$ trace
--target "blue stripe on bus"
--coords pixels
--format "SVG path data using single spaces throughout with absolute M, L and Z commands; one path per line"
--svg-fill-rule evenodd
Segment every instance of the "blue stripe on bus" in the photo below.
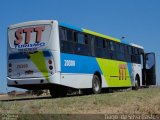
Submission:
M 129 63 L 127 64 L 129 73 L 130 79 L 132 82 L 133 83 L 132 79 L 133 81 L 132 76 L 132 63 Z
M 65 27 L 76 30 L 82 32 L 84 31 L 80 28 L 75 26 L 73 26 L 62 22 L 58 24 L 61 25 L 59 26 Z
M 43 51 L 44 57 L 51 57 L 52 55 L 53 54 L 49 51 Z
M 9 60 L 16 59 L 27 59 L 29 55 L 27 54 L 29 53 L 24 53 L 20 52 L 18 53 L 14 53 L 9 55 Z M 47 51 L 43 51 L 44 57 L 51 57 L 52 56 L 51 52 Z
M 22 59 L 27 58 L 28 55 L 23 53 L 14 53 L 9 55 L 9 60 L 16 59 Z
M 121 40 L 121 43 L 129 45 L 130 43 L 124 40 Z
M 99 71 L 102 75 L 102 72 L 97 62 L 95 57 L 83 56 L 79 55 L 69 54 L 61 53 L 61 72 L 64 73 L 75 73 L 94 74 L 95 71 Z M 75 61 L 75 65 L 71 63 L 70 65 L 70 62 L 72 62 Z M 65 63 L 68 62 L 69 62 L 69 63 Z

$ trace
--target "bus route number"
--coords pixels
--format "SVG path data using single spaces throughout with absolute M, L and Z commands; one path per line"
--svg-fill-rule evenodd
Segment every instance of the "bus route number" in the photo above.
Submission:
M 64 60 L 64 66 L 69 67 L 73 66 L 74 68 L 75 64 L 75 60 Z

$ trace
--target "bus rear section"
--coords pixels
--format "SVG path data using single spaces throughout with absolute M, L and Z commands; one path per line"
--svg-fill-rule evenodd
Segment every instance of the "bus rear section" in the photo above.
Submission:
M 51 21 L 47 20 L 49 21 L 39 21 L 29 22 L 13 25 L 8 28 L 8 56 L 7 54 L 8 60 L 8 71 L 7 80 L 8 86 L 9 86 L 28 89 L 44 89 L 48 87 L 49 83 L 53 83 L 55 78 L 58 76 L 55 64 L 56 64 L 57 60 L 53 57 L 53 53 L 58 58 L 59 49 L 53 45 L 53 41 L 60 41 L 56 39 L 58 34 L 56 33 L 58 28 L 57 22 L 55 21 Z

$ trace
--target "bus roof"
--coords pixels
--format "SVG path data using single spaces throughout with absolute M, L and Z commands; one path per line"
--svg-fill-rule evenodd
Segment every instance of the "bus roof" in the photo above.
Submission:
M 133 43 L 130 43 L 130 45 L 138 48 L 144 49 L 144 47 Z
M 41 24 L 46 24 L 54 22 L 58 22 L 55 20 L 38 20 L 34 21 L 29 21 L 16 24 L 11 25 L 7 28 L 10 29 L 12 29 L 25 26 L 29 26 L 34 24 L 34 25 L 38 24 L 36 25 Z

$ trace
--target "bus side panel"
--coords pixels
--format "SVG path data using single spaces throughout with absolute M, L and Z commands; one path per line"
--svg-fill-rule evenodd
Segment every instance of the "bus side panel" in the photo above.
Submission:
M 61 53 L 61 84 L 64 85 L 75 88 L 91 88 L 92 86 L 92 80 L 93 76 L 96 71 L 100 72 L 102 80 L 102 87 L 128 87 L 132 86 L 132 64 L 130 63 L 119 61 L 110 60 L 99 58 L 85 56 L 70 54 Z
M 102 73 L 100 68 L 97 62 L 95 57 L 84 56 L 72 54 L 69 54 L 61 53 L 61 72 L 64 73 L 77 73 L 84 74 L 82 73 L 89 74 L 94 74 L 94 73 L 96 70 L 100 72 L 101 73 Z
M 92 82 L 93 74 L 84 74 L 72 73 L 68 74 L 70 73 L 62 73 L 61 76 L 61 85 L 62 85 L 78 89 L 87 88 L 92 88 Z
M 96 71 L 100 73 L 102 78 L 102 87 L 106 87 L 108 86 L 105 81 L 104 76 L 103 78 L 102 72 L 97 62 L 95 57 L 83 56 L 79 55 L 69 54 L 61 53 L 61 84 L 67 86 L 75 88 L 91 88 L 92 86 L 92 80 L 93 76 Z
M 97 61 L 101 69 L 106 81 L 108 85 L 108 87 L 128 87 L 132 86 L 131 75 L 131 67 L 128 66 L 131 66 L 126 63 L 128 62 L 117 61 L 105 59 L 99 58 L 97 58 Z

